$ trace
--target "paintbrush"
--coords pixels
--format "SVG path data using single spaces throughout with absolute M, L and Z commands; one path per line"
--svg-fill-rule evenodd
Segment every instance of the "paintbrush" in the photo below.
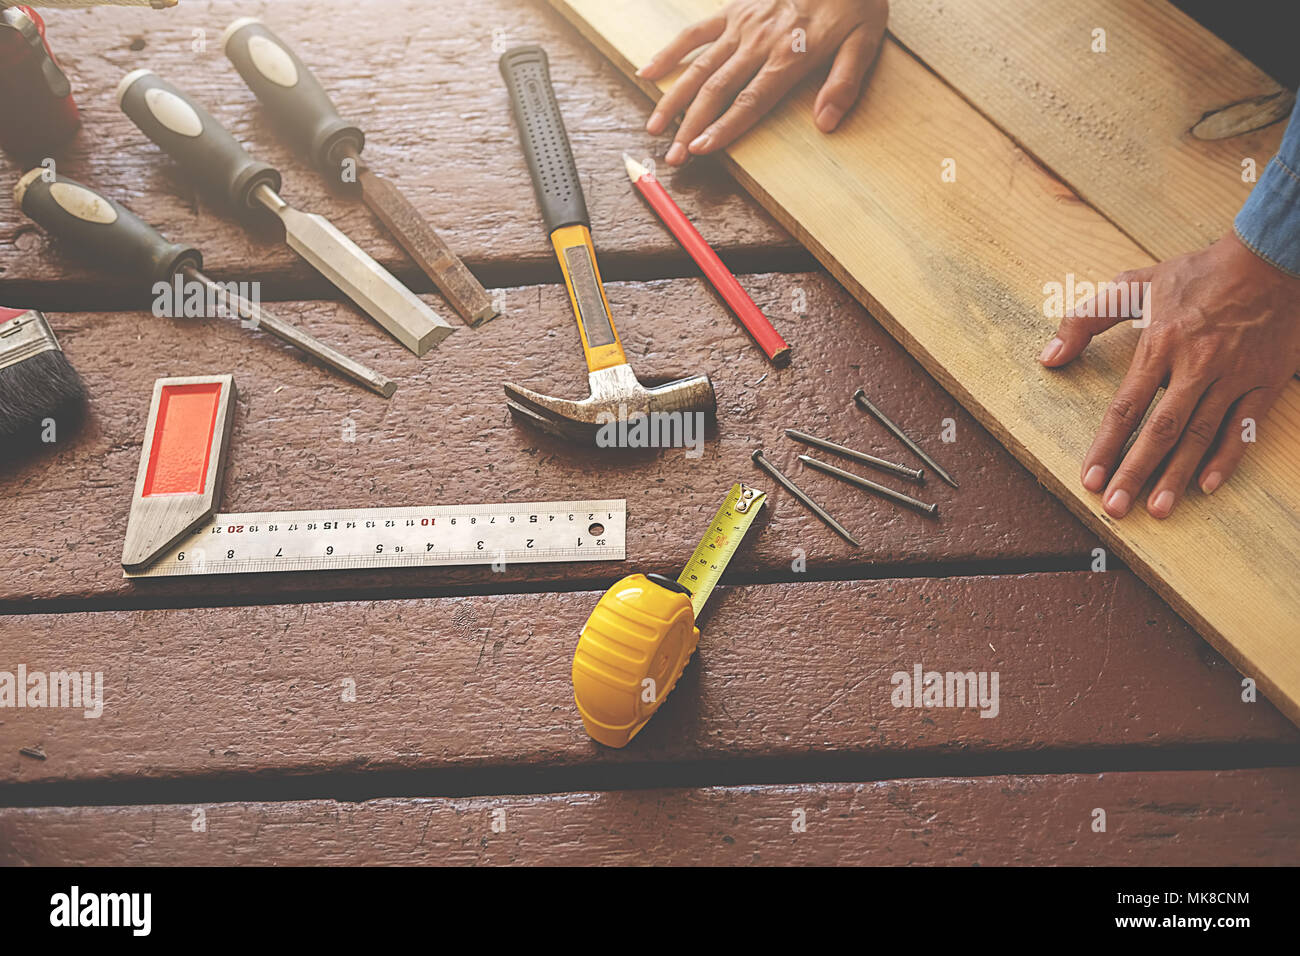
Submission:
M 79 376 L 63 352 L 45 317 L 39 311 L 0 308 L 0 460 L 5 460 L 39 440 L 54 441 L 57 427 L 74 424 L 85 400 L 85 391 Z

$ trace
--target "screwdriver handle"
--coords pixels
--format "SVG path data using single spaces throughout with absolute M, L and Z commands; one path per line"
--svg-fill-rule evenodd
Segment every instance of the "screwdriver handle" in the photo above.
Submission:
M 507 86 L 522 145 L 532 178 L 537 199 L 549 234 L 565 226 L 581 225 L 590 228 L 590 221 L 574 157 L 552 85 L 547 55 L 543 47 L 532 45 L 513 48 L 500 57 L 499 67 Z
M 232 135 L 201 106 L 165 80 L 148 70 L 137 70 L 127 75 L 118 87 L 118 101 L 121 108 L 145 134 L 210 189 L 220 192 L 236 209 L 258 207 L 255 192 L 259 186 L 266 185 L 278 193 L 281 187 L 280 173 L 268 164 L 253 159 Z
M 201 270 L 203 258 L 197 248 L 171 242 L 123 206 L 80 183 L 40 167 L 28 171 L 18 182 L 14 192 L 15 202 L 24 213 L 51 233 L 79 249 L 93 261 L 149 278 L 150 282 L 167 281 L 188 265 Z
M 364 146 L 364 134 L 359 127 L 342 119 L 329 96 L 313 74 L 282 40 L 256 18 L 240 18 L 228 27 L 222 39 L 224 52 L 293 146 L 305 152 L 322 173 L 332 177 L 340 174 L 340 165 L 349 154 L 359 155 Z

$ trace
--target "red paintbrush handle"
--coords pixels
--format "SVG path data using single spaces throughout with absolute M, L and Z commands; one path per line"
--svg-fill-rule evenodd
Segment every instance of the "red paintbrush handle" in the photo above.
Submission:
M 59 68 L 45 40 L 44 22 L 33 9 L 23 6 L 12 6 L 16 20 L 7 19 L 0 23 L 0 148 L 26 161 L 47 157 L 72 137 L 80 122 L 66 76 Z M 11 4 L 0 3 L 1 8 Z
M 660 183 L 647 173 L 635 180 L 635 185 L 664 223 L 690 255 L 769 359 L 774 362 L 782 361 L 789 356 L 790 347 Z

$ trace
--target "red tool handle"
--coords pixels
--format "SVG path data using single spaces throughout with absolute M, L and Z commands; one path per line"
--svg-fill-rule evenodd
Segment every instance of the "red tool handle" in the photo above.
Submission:
M 4 11 L 4 19 L 0 24 L 0 149 L 23 159 L 44 159 L 72 137 L 79 125 L 80 118 L 66 79 L 46 42 L 44 21 L 28 6 L 14 6 Z
M 644 170 L 638 175 L 634 170 L 634 164 L 629 163 L 629 172 L 636 187 L 701 269 L 771 362 L 779 364 L 789 359 L 790 347 L 706 241 L 655 177 Z

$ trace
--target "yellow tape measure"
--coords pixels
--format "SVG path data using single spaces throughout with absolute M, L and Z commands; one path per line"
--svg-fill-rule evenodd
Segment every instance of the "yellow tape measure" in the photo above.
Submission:
M 673 688 L 697 646 L 700 634 L 695 622 L 764 503 L 765 493 L 740 483 L 733 486 L 677 581 L 657 575 L 632 574 L 620 580 L 602 596 L 581 632 L 572 668 L 575 701 L 589 736 L 601 743 L 615 748 L 625 746 L 649 720 Z

